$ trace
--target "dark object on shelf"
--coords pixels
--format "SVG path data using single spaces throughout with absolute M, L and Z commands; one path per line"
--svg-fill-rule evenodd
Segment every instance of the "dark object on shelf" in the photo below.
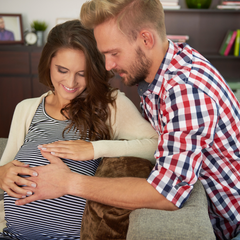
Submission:
M 187 3 L 188 8 L 207 9 L 210 7 L 212 0 L 186 0 L 186 5 Z

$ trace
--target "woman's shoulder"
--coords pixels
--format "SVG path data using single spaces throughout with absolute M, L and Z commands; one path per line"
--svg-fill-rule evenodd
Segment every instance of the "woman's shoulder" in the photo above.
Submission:
M 16 107 L 16 111 L 23 111 L 25 110 L 30 111 L 31 109 L 35 109 L 40 103 L 44 97 L 52 93 L 50 92 L 49 92 L 42 94 L 40 97 L 32 98 L 25 99 L 18 103 Z
M 116 101 L 120 101 L 126 99 L 128 99 L 124 92 L 121 92 L 121 91 L 117 89 L 112 92 L 112 97 L 116 99 Z
M 33 103 L 39 104 L 45 96 L 49 95 L 50 94 L 52 93 L 50 92 L 49 92 L 42 94 L 40 97 L 30 98 L 25 99 L 18 103 L 17 105 L 18 109 L 19 107 L 23 108 L 24 107 L 32 106 L 35 104 Z
M 128 106 L 130 105 L 135 106 L 131 100 L 126 96 L 124 92 L 121 92 L 120 90 L 116 90 L 112 92 L 112 96 L 115 97 L 116 101 L 116 105 L 119 107 L 120 106 L 124 106 L 128 105 Z

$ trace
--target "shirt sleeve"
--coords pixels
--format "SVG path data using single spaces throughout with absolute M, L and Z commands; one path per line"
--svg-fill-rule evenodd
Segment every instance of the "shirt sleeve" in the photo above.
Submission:
M 105 157 L 133 156 L 138 157 L 149 159 L 151 161 L 155 164 L 156 162 L 154 155 L 157 148 L 157 143 L 158 135 L 148 121 L 143 118 L 138 110 L 132 102 L 126 97 L 124 93 L 118 91 L 116 102 L 116 109 L 111 106 L 111 119 L 110 123 L 112 127 L 113 133 L 112 140 L 106 140 L 94 141 L 92 142 L 94 149 L 94 158 Z
M 157 191 L 163 195 L 170 201 L 180 208 L 188 198 L 195 182 L 197 181 L 201 167 L 203 167 L 203 159 L 207 156 L 204 156 L 204 149 L 212 145 L 219 113 L 215 101 L 202 91 L 188 84 L 180 84 L 169 90 L 161 106 L 161 112 L 159 115 L 161 118 L 163 130 L 159 138 L 158 148 L 155 155 L 157 160 L 154 168 L 148 179 L 148 181 Z

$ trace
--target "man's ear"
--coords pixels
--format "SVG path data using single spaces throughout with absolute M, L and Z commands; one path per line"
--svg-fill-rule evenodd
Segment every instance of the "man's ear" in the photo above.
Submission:
M 155 43 L 155 37 L 153 33 L 151 31 L 147 30 L 143 30 L 139 33 L 139 37 L 141 42 L 144 46 L 145 48 L 152 49 Z

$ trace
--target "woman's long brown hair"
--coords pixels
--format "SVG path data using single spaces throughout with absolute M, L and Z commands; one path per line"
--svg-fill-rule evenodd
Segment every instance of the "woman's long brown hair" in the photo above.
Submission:
M 50 77 L 50 66 L 51 60 L 59 49 L 66 48 L 77 49 L 83 51 L 86 61 L 85 77 L 86 81 L 86 89 L 66 106 L 60 111 L 64 116 L 71 120 L 69 126 L 63 131 L 69 131 L 70 129 L 79 130 L 81 139 L 89 138 L 90 140 L 109 139 L 111 138 L 111 128 L 107 122 L 111 115 L 109 104 L 113 105 L 115 108 L 115 98 L 113 93 L 114 89 L 109 86 L 109 80 L 113 75 L 105 69 L 104 59 L 101 53 L 98 51 L 96 42 L 92 31 L 84 28 L 79 20 L 72 20 L 56 26 L 51 30 L 48 36 L 47 41 L 43 49 L 38 68 L 39 76 L 39 81 L 50 88 L 54 93 L 54 89 Z

